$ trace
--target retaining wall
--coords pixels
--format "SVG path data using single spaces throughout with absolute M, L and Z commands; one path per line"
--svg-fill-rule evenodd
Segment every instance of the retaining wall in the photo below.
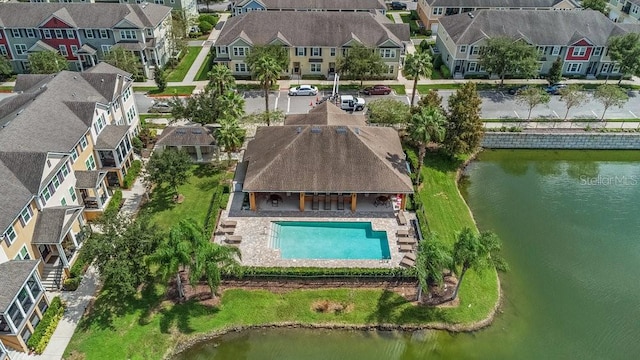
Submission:
M 640 133 L 592 133 L 578 132 L 572 133 L 530 132 L 527 131 L 523 132 L 485 132 L 481 147 L 487 148 L 504 149 L 628 149 L 640 149 Z

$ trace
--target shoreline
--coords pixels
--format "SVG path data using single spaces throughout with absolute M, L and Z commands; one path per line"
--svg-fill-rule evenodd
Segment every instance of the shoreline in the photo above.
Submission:
M 176 344 L 171 351 L 164 359 L 168 359 L 181 353 L 200 343 L 209 341 L 229 333 L 260 329 L 274 329 L 279 328 L 302 329 L 318 329 L 348 331 L 398 331 L 409 332 L 423 330 L 434 330 L 451 332 L 456 333 L 479 331 L 491 325 L 497 314 L 499 309 L 503 302 L 503 294 L 499 275 L 496 269 L 492 269 L 495 273 L 497 283 L 498 299 L 491 310 L 485 318 L 468 324 L 452 324 L 440 322 L 433 322 L 421 324 L 408 324 L 404 325 L 388 324 L 356 324 L 334 323 L 310 323 L 288 322 L 269 323 L 257 325 L 247 325 L 231 326 L 201 334 L 188 339 L 184 342 L 180 344 Z M 471 154 L 458 168 L 455 175 L 456 188 L 459 196 L 463 201 L 470 215 L 477 230 L 479 230 L 474 216 L 466 201 L 462 195 L 459 188 L 459 182 L 462 176 L 464 170 L 470 163 L 476 159 L 478 155 L 483 149 L 481 148 Z

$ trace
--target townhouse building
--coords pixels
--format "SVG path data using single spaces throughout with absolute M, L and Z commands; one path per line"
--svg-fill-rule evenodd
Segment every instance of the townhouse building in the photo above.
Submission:
M 63 55 L 69 63 L 69 70 L 82 71 L 93 67 L 116 46 L 132 52 L 139 58 L 142 72 L 145 76 L 149 77 L 153 68 L 165 65 L 170 56 L 170 43 L 168 39 L 171 26 L 171 8 L 153 4 L 92 4 L 70 3 L 1 3 L 0 8 L 0 55 L 8 56 L 16 73 L 28 73 L 28 54 L 39 51 L 56 51 Z
M 87 235 L 86 222 L 102 214 L 112 197 L 112 188 L 121 185 L 133 159 L 132 138 L 138 133 L 139 117 L 133 97 L 131 75 L 103 62 L 83 73 L 65 71 L 52 75 L 19 75 L 14 90 L 17 94 L 0 102 L 0 254 L 0 263 L 21 260 L 38 260 L 37 269 L 45 288 L 59 288 L 68 274 Z M 0 296 L 13 296 L 0 287 Z
M 608 2 L 609 18 L 615 22 L 636 24 L 640 23 L 640 0 L 609 0 Z
M 0 343 L 0 360 L 11 360 L 9 356 L 8 351 L 2 342 L 1 340 Z
M 347 1 L 339 0 L 240 0 L 231 2 L 231 13 L 234 16 L 253 11 L 317 11 L 340 12 L 379 12 L 384 15 L 386 12 L 386 6 L 384 0 L 351 0 Z
M 425 27 L 432 30 L 435 35 L 438 31 L 439 21 L 442 17 L 470 12 L 484 9 L 493 10 L 566 10 L 577 9 L 578 5 L 572 0 L 418 0 L 417 11 L 421 21 Z
M 105 3 L 135 4 L 146 4 L 148 3 L 160 5 L 165 5 L 171 7 L 174 11 L 178 11 L 189 17 L 198 17 L 197 0 L 28 0 L 32 3 Z
M 269 44 L 284 46 L 289 52 L 290 63 L 283 76 L 299 77 L 307 75 L 320 76 L 330 76 L 336 72 L 336 59 L 347 52 L 350 47 L 359 44 L 375 48 L 386 64 L 388 69 L 383 78 L 395 79 L 397 77 L 405 44 L 409 39 L 409 29 L 407 24 L 394 24 L 383 15 L 365 12 L 286 12 L 256 11 L 234 16 L 228 20 L 214 46 L 215 52 L 214 62 L 224 64 L 229 67 L 235 76 L 246 77 L 250 76 L 250 70 L 245 61 L 252 46 Z
M 508 37 L 525 42 L 537 47 L 539 54 L 539 74 L 547 74 L 555 60 L 559 58 L 563 61 L 563 76 L 584 76 L 588 78 L 611 76 L 619 76 L 619 66 L 608 57 L 607 41 L 613 36 L 622 35 L 630 31 L 638 31 L 637 27 L 624 26 L 613 22 L 601 13 L 593 10 L 573 11 L 537 11 L 515 10 L 509 11 L 481 10 L 465 14 L 454 15 L 441 18 L 437 36 L 436 47 L 443 61 L 457 78 L 468 76 L 489 75 L 480 65 L 480 54 L 487 39 L 494 37 Z

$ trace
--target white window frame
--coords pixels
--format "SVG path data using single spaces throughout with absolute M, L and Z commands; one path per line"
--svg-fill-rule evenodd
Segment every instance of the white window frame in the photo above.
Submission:
M 43 29 L 43 34 L 45 39 L 52 39 L 52 35 L 50 29 Z
M 9 245 L 13 244 L 13 243 L 17 237 L 17 233 L 16 233 L 13 225 L 12 225 L 8 227 L 4 234 L 4 238 L 8 240 Z
M 27 37 L 30 38 L 34 38 L 36 37 L 34 29 L 30 28 L 27 28 L 26 31 Z
M 55 38 L 58 39 L 63 39 L 64 37 L 63 38 L 63 33 L 61 29 L 56 29 L 54 30 L 55 34 Z
M 593 56 L 601 56 L 602 54 L 602 52 L 603 48 L 601 47 L 595 47 L 593 52 Z
M 576 73 L 580 72 L 582 67 L 582 63 L 568 63 L 567 66 L 567 73 Z
M 380 56 L 383 58 L 395 58 L 396 56 L 396 49 L 392 49 L 387 48 L 383 49 L 380 49 Z
M 572 56 L 579 57 L 585 56 L 587 47 L 582 46 L 577 46 L 579 47 L 574 47 L 572 52 Z
M 113 45 L 101 45 L 101 49 L 103 53 L 104 55 L 105 53 L 105 55 L 110 53 L 112 46 Z
M 73 186 L 69 187 L 69 193 L 71 197 L 72 201 L 74 201 L 75 202 L 77 198 L 77 195 Z
M 11 34 L 13 38 L 21 38 L 21 36 L 20 29 L 13 28 L 12 30 L 11 28 Z
M 80 141 L 80 145 L 82 150 L 84 150 L 86 149 L 88 145 L 88 142 L 86 136 L 87 135 L 83 136 L 81 140 Z
M 86 38 L 89 39 L 93 39 L 94 37 L 93 29 L 84 29 L 84 33 Z
M 71 157 L 72 163 L 76 163 L 75 162 L 79 156 L 77 148 L 77 145 L 71 152 Z
M 469 66 L 468 71 L 471 72 L 477 72 L 477 62 L 469 62 Z
M 100 37 L 101 39 L 105 39 L 109 38 L 109 37 L 107 29 L 100 29 Z
M 620 71 L 620 65 L 618 63 L 614 63 L 611 69 L 611 73 L 619 73 Z
M 233 49 L 233 55 L 236 57 L 246 57 L 248 53 L 248 47 L 240 46 L 234 46 Z
M 319 47 L 312 47 L 311 50 L 311 56 L 314 57 L 320 57 L 321 55 L 321 48 Z
M 306 48 L 304 47 L 296 47 L 295 50 L 296 56 L 306 56 Z
M 248 68 L 246 64 L 242 63 L 236 63 L 235 66 L 235 71 L 239 73 L 243 73 L 248 72 Z
M 227 52 L 227 47 L 225 46 L 219 46 L 217 49 L 218 54 L 225 54 L 226 56 Z
M 466 53 L 466 47 L 467 49 L 466 45 L 461 45 L 460 48 L 460 52 L 462 53 Z
M 394 67 L 395 69 L 394 65 L 388 65 L 387 72 L 389 74 L 393 74 L 394 72 Z
M 71 52 L 74 57 L 77 56 L 77 53 L 79 49 L 78 49 L 77 45 L 70 45 L 71 51 Z
M 74 30 L 72 30 L 68 29 L 67 31 L 66 29 L 66 34 L 68 39 L 74 39 L 76 38 Z
M 87 170 L 91 171 L 95 169 L 95 160 L 92 153 L 91 153 L 85 162 L 85 165 L 87 169 Z
M 330 56 L 335 57 L 336 55 L 336 49 L 337 48 L 333 47 L 331 48 L 330 49 Z
M 560 46 L 553 46 L 552 52 L 551 55 L 554 56 L 558 56 L 560 54 L 561 48 Z
M 15 260 L 30 260 L 31 258 L 31 257 L 26 246 L 27 245 L 23 245 L 16 255 Z
M 480 52 L 480 47 L 478 46 L 471 46 L 471 47 L 470 51 L 471 55 L 478 55 Z
M 25 225 L 26 226 L 33 217 L 33 212 L 30 205 L 28 205 L 21 211 L 20 216 L 20 220 L 24 228 Z
M 322 63 L 310 63 L 310 72 L 313 73 L 321 73 L 322 71 Z
M 442 15 L 443 13 L 443 9 L 445 8 L 441 7 L 434 7 L 432 11 L 432 14 L 435 15 Z
M 58 49 L 61 55 L 65 57 L 69 56 L 68 55 L 68 51 L 66 45 L 59 45 Z
M 27 46 L 24 44 L 15 44 L 14 47 L 16 51 L 16 55 L 22 55 L 26 54 L 27 50 Z
M 7 56 L 8 54 L 8 52 L 5 45 L 4 44 L 0 44 L 0 55 L 3 56 Z
M 120 30 L 120 38 L 124 40 L 137 40 L 137 34 L 135 30 Z

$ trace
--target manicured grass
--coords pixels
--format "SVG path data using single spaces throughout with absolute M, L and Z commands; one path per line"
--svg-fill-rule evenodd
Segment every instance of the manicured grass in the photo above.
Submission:
M 395 23 L 394 17 L 390 14 L 388 13 L 387 12 L 386 16 L 388 19 Z
M 166 88 L 164 92 L 160 92 L 157 87 L 143 87 L 145 86 L 138 87 L 134 86 L 134 92 L 146 92 L 150 95 L 154 96 L 185 96 L 190 95 L 196 87 L 194 86 L 170 86 Z
M 0 86 L 0 92 L 12 92 L 14 87 L 12 86 Z
M 195 60 L 202 48 L 198 46 L 191 46 L 187 48 L 187 52 L 175 68 L 171 69 L 167 76 L 167 82 L 178 82 L 183 81 L 187 73 L 193 64 Z
M 406 89 L 404 85 L 389 85 L 389 87 L 393 89 L 394 92 L 398 95 L 406 95 Z
M 225 172 L 222 168 L 209 164 L 203 165 L 194 165 L 189 172 L 189 179 L 187 183 L 178 188 L 179 193 L 184 196 L 184 201 L 180 204 L 173 202 L 174 190 L 164 186 L 156 187 L 151 195 L 151 201 L 144 206 L 143 211 L 151 214 L 151 221 L 155 223 L 159 227 L 166 230 L 181 220 L 191 218 L 203 225 L 207 217 L 209 210 L 212 194 L 217 187 L 221 186 L 221 182 L 232 177 L 232 174 Z
M 140 121 L 144 123 L 147 119 L 154 118 L 170 118 L 173 116 L 170 114 L 163 114 L 157 113 L 159 114 L 141 114 L 139 115 Z
M 211 71 L 212 64 L 211 61 L 211 53 L 209 52 L 197 73 L 195 79 L 197 81 L 205 81 L 209 80 L 208 76 L 208 72 Z

